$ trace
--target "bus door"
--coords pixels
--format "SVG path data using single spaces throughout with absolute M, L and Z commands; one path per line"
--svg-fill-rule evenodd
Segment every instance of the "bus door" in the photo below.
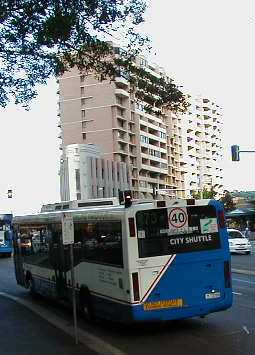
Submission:
M 14 263 L 16 280 L 19 285 L 25 286 L 25 279 L 23 265 L 23 259 L 21 251 L 20 239 L 20 235 L 18 227 L 17 226 L 14 230 L 13 237 Z
M 50 263 L 54 270 L 54 276 L 56 284 L 56 293 L 59 298 L 65 298 L 67 289 L 66 280 L 66 273 L 67 265 L 66 265 L 68 261 L 66 257 L 67 252 L 66 247 L 62 242 L 62 226 L 59 222 L 58 224 L 52 224 L 49 228 L 49 233 L 51 233 L 50 254 Z

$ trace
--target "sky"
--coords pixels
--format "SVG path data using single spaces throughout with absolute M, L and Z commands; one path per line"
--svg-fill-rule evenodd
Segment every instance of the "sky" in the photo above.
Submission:
M 140 27 L 151 39 L 155 54 L 151 54 L 152 60 L 162 66 L 177 83 L 193 94 L 200 94 L 216 101 L 223 109 L 223 150 L 224 180 L 225 188 L 231 190 L 255 190 L 255 179 L 252 173 L 255 154 L 242 153 L 240 162 L 231 162 L 230 145 L 238 144 L 241 150 L 255 150 L 254 137 L 255 130 L 254 113 L 255 79 L 255 51 L 254 47 L 255 27 L 255 2 L 248 0 L 239 1 L 229 0 L 149 0 L 145 18 L 146 22 Z M 46 87 L 40 87 L 37 99 L 32 103 L 30 112 L 11 104 L 6 109 L 0 109 L 0 152 L 1 156 L 0 183 L 0 212 L 11 211 L 15 214 L 38 212 L 43 203 L 51 203 L 59 200 L 59 146 L 60 142 L 57 124 L 57 85 L 52 78 Z M 13 189 L 13 199 L 7 199 L 7 189 Z

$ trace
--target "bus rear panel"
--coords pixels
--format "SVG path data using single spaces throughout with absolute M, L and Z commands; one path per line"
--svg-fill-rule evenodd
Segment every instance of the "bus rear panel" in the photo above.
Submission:
M 210 313 L 227 309 L 232 305 L 232 294 L 230 270 L 230 257 L 223 212 L 221 204 L 211 200 L 210 204 L 180 207 L 162 208 L 139 211 L 135 215 L 138 250 L 138 255 L 141 267 L 138 268 L 136 278 L 139 282 L 135 282 L 135 293 L 139 287 L 139 302 L 133 306 L 133 318 L 138 321 L 179 319 L 196 316 L 203 316 Z

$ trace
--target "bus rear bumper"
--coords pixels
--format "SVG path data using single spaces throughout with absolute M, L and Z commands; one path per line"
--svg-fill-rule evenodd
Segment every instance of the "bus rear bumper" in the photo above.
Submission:
M 233 298 L 232 297 L 232 289 L 226 292 L 225 297 L 222 299 L 217 301 L 209 302 L 205 304 L 194 306 L 185 306 L 181 308 L 175 308 L 152 310 L 144 310 L 143 304 L 135 305 L 125 305 L 117 304 L 114 302 L 107 302 L 101 303 L 100 299 L 101 298 L 97 299 L 99 308 L 103 307 L 102 308 L 101 317 L 103 313 L 104 314 L 103 318 L 127 324 L 149 322 L 160 322 L 197 317 L 202 317 L 212 313 L 221 311 L 226 310 L 231 307 Z M 101 318 L 99 313 L 97 317 Z M 105 314 L 106 309 L 108 314 Z
M 135 306 L 132 311 L 133 321 L 137 322 L 142 321 L 140 322 L 147 321 L 163 321 L 183 319 L 188 318 L 205 316 L 211 313 L 222 311 L 229 309 L 232 305 L 233 301 L 232 290 L 230 289 L 225 292 L 225 296 L 220 300 L 210 302 L 199 305 L 193 306 L 185 306 L 181 308 L 174 308 L 153 310 L 145 311 L 143 305 Z

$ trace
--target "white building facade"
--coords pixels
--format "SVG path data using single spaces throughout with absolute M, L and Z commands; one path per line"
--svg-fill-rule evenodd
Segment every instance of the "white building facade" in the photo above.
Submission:
M 102 158 L 102 154 L 99 148 L 92 144 L 69 144 L 63 150 L 63 154 L 61 159 L 60 174 L 60 186 L 61 201 L 78 200 L 84 200 L 96 198 L 111 197 L 118 197 L 119 190 L 130 190 L 130 182 L 129 171 L 126 164 L 124 163 L 108 160 Z
M 187 194 L 191 195 L 192 191 L 200 191 L 204 189 L 209 190 L 213 188 L 220 196 L 223 191 L 223 178 L 222 155 L 222 109 L 214 102 L 207 98 L 197 97 L 195 98 L 191 98 L 191 105 L 182 120 L 183 128 L 183 156 L 185 163 L 186 172 L 185 177 L 185 187 Z

